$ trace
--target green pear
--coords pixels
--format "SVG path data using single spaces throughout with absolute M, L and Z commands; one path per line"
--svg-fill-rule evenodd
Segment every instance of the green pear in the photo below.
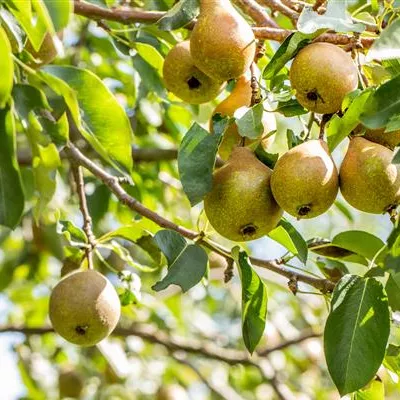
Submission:
M 399 204 L 400 200 L 400 171 L 399 166 L 392 163 L 393 155 L 393 151 L 379 144 L 370 141 L 362 137 L 355 137 L 350 140 L 348 149 L 340 169 L 340 186 L 341 192 L 346 201 L 355 208 L 362 211 L 375 214 L 381 214 L 391 210 Z
M 49 308 L 49 316 L 54 329 L 57 333 L 69 342 L 82 346 L 93 346 L 109 335 L 113 330 L 117 324 L 120 316 L 120 301 L 118 295 L 110 282 L 103 275 L 96 271 L 92 270 L 83 271 L 70 273 L 55 286 L 51 294 Z
M 339 187 L 339 182 L 337 169 L 332 159 L 327 146 L 325 142 L 321 140 L 310 140 L 293 148 L 280 157 L 276 164 L 272 174 L 271 183 L 272 192 L 278 204 L 288 213 L 298 218 L 313 218 L 327 211 L 333 203 L 337 195 Z
M 82 375 L 72 369 L 66 369 L 60 372 L 58 381 L 59 385 L 59 391 L 61 399 L 66 398 L 71 398 L 78 399 L 81 397 L 84 387 L 84 380 Z
M 216 80 L 210 77 L 201 71 L 194 65 L 193 60 L 190 54 L 190 48 L 189 41 L 185 41 L 178 44 L 172 48 L 165 59 L 163 69 L 163 76 L 165 87 L 171 92 L 184 101 L 193 104 L 201 104 L 213 100 L 222 91 L 225 86 L 225 82 Z
M 244 18 L 238 13 L 229 0 L 200 0 L 200 13 L 197 21 L 190 38 L 190 49 L 195 65 L 206 74 L 218 80 L 223 81 L 237 78 L 246 72 L 249 68 L 254 58 L 256 48 L 254 35 L 252 29 Z
M 273 198 L 270 187 L 271 170 L 257 159 L 250 149 L 243 147 L 237 147 L 233 151 L 227 163 L 213 174 L 213 182 L 211 191 L 207 194 L 204 200 L 204 209 L 210 223 L 219 234 L 230 240 L 239 242 L 257 239 L 266 234 L 278 225 L 282 211 Z
M 350 55 L 338 46 L 328 43 L 317 42 L 304 47 L 295 57 L 291 66 L 289 76 L 292 88 L 296 90 L 296 97 L 299 103 L 305 108 L 316 113 L 327 114 L 335 113 L 340 110 L 343 99 L 348 93 L 355 90 L 358 85 L 358 73 L 357 68 L 353 62 Z

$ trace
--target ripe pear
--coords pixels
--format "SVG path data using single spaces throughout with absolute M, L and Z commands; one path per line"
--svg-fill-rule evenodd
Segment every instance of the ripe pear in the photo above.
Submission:
M 392 150 L 396 147 L 400 145 L 400 130 L 389 132 L 385 132 L 385 128 L 378 129 L 367 129 L 363 137 L 368 140 L 382 145 Z
M 69 342 L 82 346 L 93 346 L 109 335 L 113 330 L 117 324 L 120 316 L 120 300 L 114 288 L 107 278 L 98 272 L 93 270 L 87 270 L 69 274 L 58 283 L 54 288 L 51 294 L 49 308 L 49 314 L 51 322 L 55 331 Z
M 58 53 L 57 49 L 54 43 L 54 40 L 49 32 L 44 37 L 43 41 L 40 48 L 36 51 L 29 40 L 26 44 L 25 49 L 34 57 L 35 61 L 29 62 L 29 65 L 33 68 L 38 68 L 42 66 L 50 63 L 57 57 Z M 60 32 L 57 35 L 59 39 L 62 39 L 64 33 Z
M 84 381 L 82 376 L 77 372 L 71 369 L 60 371 L 59 378 L 59 391 L 61 399 L 66 398 L 72 398 L 79 399 L 81 395 L 84 388 Z
M 291 67 L 289 76 L 292 88 L 296 90 L 296 97 L 299 103 L 304 107 L 309 110 L 317 113 L 326 114 L 334 113 L 340 110 L 343 99 L 350 92 L 355 90 L 358 85 L 358 71 L 350 56 L 342 49 L 335 45 L 328 43 L 317 42 L 309 45 L 302 49 L 294 59 Z
M 293 148 L 284 154 L 277 162 L 273 171 L 271 182 L 272 192 L 278 204 L 288 213 L 298 218 L 313 218 L 327 211 L 334 201 L 337 195 L 339 187 L 339 182 L 337 169 L 329 153 L 328 147 L 324 141 L 320 140 L 310 140 Z
M 400 170 L 398 165 L 392 164 L 393 151 L 379 144 L 370 141 L 362 137 L 355 137 L 350 140 L 350 144 L 340 169 L 340 186 L 341 192 L 346 201 L 356 209 L 370 213 L 377 214 L 385 213 L 400 203 Z
M 231 156 L 226 164 L 215 172 L 213 176 L 212 190 L 207 194 L 204 200 L 204 209 L 210 223 L 217 232 L 228 239 L 239 242 L 257 239 L 271 231 L 279 222 L 282 212 L 273 197 L 270 187 L 271 170 L 257 159 L 250 149 L 243 147 L 237 147 L 233 151 Z
M 254 35 L 252 29 L 244 18 L 238 13 L 229 0 L 200 0 L 200 13 L 196 24 L 190 38 L 190 49 L 195 65 L 206 74 L 218 80 L 223 81 L 237 78 L 246 72 L 249 68 L 254 58 L 256 48 Z
M 193 104 L 199 104 L 207 102 L 214 99 L 223 90 L 225 83 L 221 80 L 216 80 L 210 77 L 201 71 L 194 65 L 193 60 L 190 54 L 190 46 L 189 41 L 184 41 L 174 46 L 170 51 L 165 59 L 163 67 L 163 73 L 164 83 L 167 89 L 186 102 Z
M 236 110 L 242 107 L 250 107 L 252 95 L 251 81 L 249 77 L 243 74 L 237 81 L 233 90 L 228 97 L 221 102 L 213 111 L 213 115 L 218 113 L 224 116 L 233 116 Z M 219 156 L 225 161 L 228 159 L 233 149 L 241 144 L 242 138 L 239 133 L 237 125 L 233 122 L 227 129 L 220 144 L 218 151 Z M 276 122 L 273 113 L 265 112 L 264 111 L 262 123 L 263 121 L 264 130 L 263 135 L 275 129 L 276 129 Z M 266 151 L 272 140 L 271 137 L 262 139 L 261 144 Z M 245 138 L 245 145 L 249 145 L 257 141 L 255 139 Z M 212 121 L 210 121 L 210 131 L 212 131 Z

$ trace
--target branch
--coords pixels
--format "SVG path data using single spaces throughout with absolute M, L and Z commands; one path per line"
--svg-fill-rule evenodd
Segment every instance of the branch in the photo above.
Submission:
M 137 200 L 129 195 L 120 185 L 117 178 L 105 171 L 85 156 L 74 145 L 70 144 L 65 149 L 67 156 L 88 170 L 105 184 L 111 190 L 121 203 L 127 206 L 134 211 L 147 218 L 164 228 L 174 230 L 190 240 L 198 239 L 197 243 L 203 246 L 211 249 L 226 257 L 231 258 L 229 250 L 202 238 L 199 233 L 178 225 L 154 212 L 147 208 Z M 332 291 L 335 286 L 334 283 L 326 279 L 320 279 L 298 272 L 294 272 L 280 264 L 277 260 L 262 260 L 254 258 L 250 258 L 251 262 L 257 266 L 268 269 L 290 279 L 294 279 L 308 284 L 318 289 L 324 293 Z
M 233 0 L 243 11 L 245 13 L 253 19 L 257 26 L 267 26 L 276 28 L 279 26 L 262 7 L 254 0 Z
M 299 14 L 291 8 L 282 3 L 280 0 L 257 0 L 259 4 L 260 3 L 266 6 L 272 10 L 270 11 L 277 11 L 291 19 L 294 22 L 296 22 L 299 16 Z

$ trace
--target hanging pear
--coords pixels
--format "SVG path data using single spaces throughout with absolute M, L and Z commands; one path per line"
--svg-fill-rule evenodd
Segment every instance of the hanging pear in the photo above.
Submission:
M 237 242 L 253 240 L 261 237 L 277 226 L 282 215 L 282 211 L 273 198 L 270 187 L 271 170 L 257 159 L 250 149 L 243 147 L 237 147 L 233 151 L 231 156 L 226 164 L 214 173 L 212 190 L 206 195 L 204 202 L 204 209 L 210 223 L 217 232 L 226 238 Z
M 355 208 L 362 211 L 375 214 L 381 214 L 391 210 L 399 204 L 400 200 L 400 170 L 398 165 L 392 164 L 393 155 L 393 151 L 379 144 L 370 141 L 362 137 L 355 137 L 350 140 L 350 144 L 340 169 L 340 186 L 341 192 L 346 201 Z
M 213 100 L 223 89 L 226 84 L 222 81 L 218 81 L 205 74 L 196 67 L 190 54 L 190 46 L 189 41 L 183 41 L 172 48 L 165 59 L 163 69 L 163 76 L 165 87 L 179 98 L 191 104 L 201 104 Z
M 363 137 L 368 140 L 382 145 L 392 150 L 396 147 L 400 145 L 400 130 L 389 132 L 385 132 L 385 128 L 378 129 L 367 129 Z
M 278 204 L 288 213 L 298 218 L 313 218 L 327 211 L 333 203 L 337 195 L 339 186 L 338 174 L 337 169 L 332 159 L 327 146 L 323 140 L 310 140 L 293 148 L 280 157 L 276 164 L 272 174 L 271 183 L 272 192 Z
M 217 106 L 213 112 L 213 116 L 218 113 L 222 115 L 231 117 L 234 115 L 235 111 L 242 107 L 250 107 L 252 95 L 251 81 L 249 77 L 243 74 L 237 81 L 235 86 L 230 95 Z M 229 157 L 233 149 L 241 144 L 242 138 L 239 133 L 237 125 L 233 122 L 227 129 L 220 144 L 218 151 L 219 156 L 226 161 Z M 273 113 L 268 112 L 264 112 L 262 123 L 263 121 L 264 130 L 263 135 L 276 129 L 276 121 Z M 265 151 L 272 141 L 272 137 L 268 137 L 260 141 Z M 245 138 L 245 145 L 249 145 L 257 141 L 256 139 Z M 212 121 L 210 121 L 210 132 L 212 129 Z
M 296 97 L 299 103 L 305 108 L 316 113 L 327 114 L 334 113 L 340 110 L 343 99 L 350 92 L 355 90 L 358 85 L 358 71 L 349 54 L 339 47 L 333 44 L 328 43 L 317 42 L 304 47 L 295 57 L 291 66 L 289 76 L 292 88 L 296 90 Z
M 254 58 L 256 48 L 254 35 L 251 28 L 245 19 L 238 13 L 229 0 L 200 0 L 200 13 L 196 24 L 190 38 L 190 49 L 195 65 L 203 72 L 217 80 L 222 81 L 237 78 L 248 70 Z

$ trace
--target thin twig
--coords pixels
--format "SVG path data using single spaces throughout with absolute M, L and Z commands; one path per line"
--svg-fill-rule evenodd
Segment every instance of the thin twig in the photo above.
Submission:
M 280 0 L 257 0 L 258 2 L 266 6 L 272 10 L 273 11 L 277 11 L 291 19 L 294 22 L 296 22 L 299 16 L 299 14 L 291 8 L 282 3 Z
M 234 0 L 237 5 L 249 16 L 253 19 L 257 26 L 266 26 L 278 28 L 278 25 L 271 17 L 262 6 L 261 6 L 254 0 Z
M 96 240 L 92 230 L 92 219 L 88 209 L 85 191 L 83 175 L 81 166 L 76 164 L 75 162 L 71 162 L 71 167 L 75 182 L 76 186 L 76 190 L 78 195 L 79 201 L 79 205 L 83 219 L 83 229 L 86 234 L 88 240 L 89 246 L 85 249 L 86 257 L 88 261 L 88 269 L 94 269 L 92 253 L 96 245 Z
M 260 95 L 260 90 L 255 70 L 256 66 L 254 62 L 253 62 L 250 67 L 251 75 L 251 88 L 252 92 L 250 106 L 251 107 L 255 105 L 260 103 L 262 99 Z

